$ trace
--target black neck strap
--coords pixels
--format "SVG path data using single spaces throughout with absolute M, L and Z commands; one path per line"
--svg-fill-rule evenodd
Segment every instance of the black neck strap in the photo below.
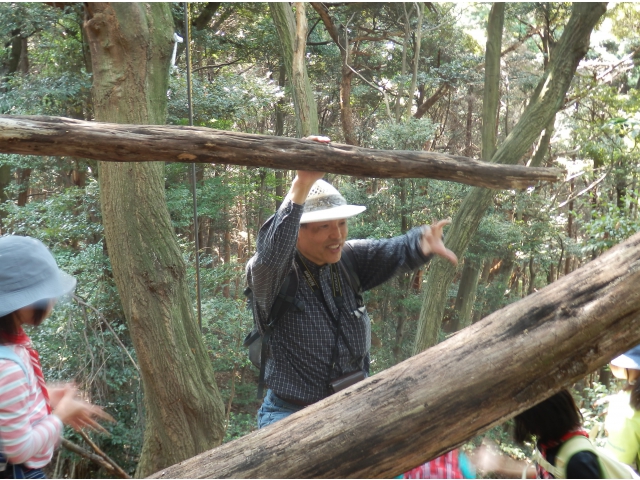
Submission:
M 339 336 L 342 336 L 345 343 L 353 361 L 356 357 L 342 329 L 341 321 L 344 304 L 342 285 L 340 278 L 338 264 L 329 264 L 331 274 L 333 299 L 338 311 L 338 318 L 336 318 L 328 304 L 323 294 L 318 280 L 313 274 L 299 252 L 296 252 L 295 259 L 302 272 L 306 282 L 318 299 L 322 301 L 336 329 L 336 335 L 332 363 L 333 369 L 338 360 L 338 349 L 337 345 Z
M 315 277 L 307 264 L 299 253 L 296 253 L 296 260 L 303 274 L 304 279 L 316 296 L 324 301 L 324 297 L 319 282 Z M 335 304 L 340 311 L 344 304 L 342 285 L 337 264 L 329 264 L 332 282 L 332 291 Z M 333 315 L 329 308 L 329 312 L 333 317 Z

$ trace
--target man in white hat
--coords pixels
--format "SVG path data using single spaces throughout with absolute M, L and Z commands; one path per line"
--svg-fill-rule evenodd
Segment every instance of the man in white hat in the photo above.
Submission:
M 348 230 L 346 219 L 365 211 L 365 206 L 349 205 L 336 189 L 322 179 L 323 172 L 298 171 L 287 196 L 278 210 L 261 228 L 257 240 L 257 251 L 247 264 L 247 279 L 253 295 L 254 316 L 263 334 L 267 329 L 269 313 L 284 281 L 293 269 L 297 269 L 299 282 L 295 296 L 298 307 L 289 309 L 272 328 L 268 342 L 270 353 L 265 364 L 265 379 L 268 390 L 258 414 L 258 426 L 262 428 L 330 395 L 341 388 L 338 384 L 348 385 L 368 375 L 371 330 L 369 318 L 343 270 L 336 267 L 346 246 L 351 252 L 352 263 L 363 291 L 374 288 L 400 273 L 414 270 L 428 262 L 432 255 L 440 255 L 457 265 L 456 255 L 445 247 L 442 241 L 442 230 L 451 220 L 442 220 L 430 226 L 417 227 L 401 236 L 386 240 L 357 240 L 346 243 Z

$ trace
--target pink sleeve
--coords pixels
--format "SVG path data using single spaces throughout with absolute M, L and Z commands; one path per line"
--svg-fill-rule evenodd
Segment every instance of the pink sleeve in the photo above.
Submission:
M 28 380 L 21 368 L 14 361 L 0 360 L 0 438 L 2 445 L 2 451 L 11 463 L 18 464 L 27 462 L 35 468 L 44 465 L 50 461 L 54 448 L 61 435 L 62 423 L 58 417 L 46 413 L 46 406 L 30 388 Z

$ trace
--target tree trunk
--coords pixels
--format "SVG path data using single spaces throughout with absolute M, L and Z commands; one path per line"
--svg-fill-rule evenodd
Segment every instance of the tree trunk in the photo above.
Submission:
M 469 326 L 472 322 L 472 312 L 475 301 L 481 265 L 469 258 L 465 258 L 464 265 L 458 290 L 455 306 L 457 313 L 457 323 L 452 330 L 457 331 Z
M 494 3 L 490 12 L 488 24 L 488 31 L 486 47 L 484 93 L 483 99 L 482 140 L 482 159 L 490 162 L 496 149 L 496 144 L 500 91 L 500 64 L 505 5 L 504 3 Z
M 465 144 L 464 155 L 468 157 L 473 156 L 473 122 L 474 104 L 473 85 L 469 85 L 467 91 L 467 110 L 465 130 Z
M 185 267 L 165 202 L 163 163 L 128 163 L 100 162 L 100 192 L 105 234 L 114 276 L 139 362 L 144 386 L 146 412 L 144 442 L 136 475 L 141 477 L 218 445 L 222 441 L 224 410 L 215 382 L 214 373 L 194 317 Z M 166 114 L 166 96 L 173 27 L 169 5 L 164 3 L 87 3 L 86 30 L 91 48 L 94 76 L 93 92 L 96 118 L 101 121 L 153 124 L 164 123 Z
M 291 82 L 299 137 L 305 137 L 309 135 L 318 133 L 318 119 L 317 108 L 307 73 L 306 64 L 306 45 L 307 23 L 304 3 L 298 1 L 294 5 L 296 9 L 295 17 L 289 2 L 274 2 L 269 5 L 282 47 L 285 66 L 287 71 L 287 75 Z
M 225 230 L 223 233 L 223 245 L 222 249 L 225 268 L 225 273 L 223 277 L 223 282 L 222 295 L 225 299 L 230 297 L 230 283 L 231 279 L 230 277 L 231 247 L 231 243 L 230 222 L 224 222 L 225 226 Z
M 312 169 L 339 174 L 387 178 L 433 178 L 489 188 L 525 188 L 541 181 L 556 182 L 564 176 L 561 170 L 544 168 L 533 169 L 522 166 L 497 165 L 460 156 L 421 151 L 386 151 L 332 143 L 327 145 L 308 140 L 221 131 L 200 127 L 141 125 L 124 125 L 90 122 L 58 117 L 0 115 L 0 152 L 36 155 L 64 155 L 95 159 L 107 162 L 139 162 L 160 161 L 232 164 L 247 166 L 259 166 L 280 169 Z
M 417 2 L 416 7 L 418 11 L 418 16 L 417 25 L 415 33 L 415 42 L 412 66 L 412 76 L 409 88 L 406 109 L 406 114 L 407 118 L 410 118 L 413 105 L 413 101 L 417 84 L 417 79 L 420 55 L 422 32 L 422 26 L 424 15 L 425 4 L 422 2 Z
M 0 91 L 7 91 L 9 83 L 5 81 L 9 79 L 18 71 L 20 64 L 20 60 L 22 56 L 22 50 L 25 45 L 22 38 L 20 29 L 16 29 L 11 32 L 12 38 L 5 47 L 12 46 L 6 63 L 0 66 L 0 75 L 2 79 Z M 9 186 L 13 177 L 11 166 L 10 164 L 0 165 L 0 205 L 10 198 L 6 193 L 7 186 Z M 3 235 L 3 220 L 7 215 L 0 209 L 0 235 Z
M 402 53 L 401 72 L 400 79 L 398 83 L 398 88 L 396 100 L 394 106 L 394 118 L 396 123 L 400 122 L 402 114 L 401 101 L 404 94 L 404 83 L 406 79 L 407 71 L 407 54 L 409 46 L 410 32 L 410 12 L 407 12 L 405 2 L 402 3 L 404 14 L 405 23 L 404 26 L 404 37 L 402 47 Z
M 448 93 L 449 87 L 447 83 L 442 83 L 438 88 L 434 94 L 419 105 L 418 105 L 416 113 L 412 116 L 417 119 L 422 118 L 437 101 Z
M 529 261 L 528 265 L 529 269 L 529 284 L 527 292 L 527 294 L 532 294 L 535 290 L 535 283 L 537 272 L 534 266 L 535 262 L 533 256 L 532 256 Z
M 10 46 L 10 51 L 5 62 L 4 61 L 1 67 L 0 72 L 3 78 L 3 84 L 6 85 L 4 80 L 10 79 L 8 78 L 19 70 L 19 69 L 23 46 L 21 30 L 19 29 L 15 29 L 10 32 L 11 38 L 5 46 L 5 49 Z M 6 86 L 2 90 L 6 91 Z
M 275 136 L 284 136 L 284 114 L 285 102 L 284 98 L 280 98 L 276 104 L 275 125 Z M 284 198 L 284 185 L 283 170 L 275 170 L 275 210 L 278 210 Z M 286 72 L 284 65 L 281 65 L 279 73 L 278 82 L 280 87 L 285 88 Z
M 400 190 L 400 205 L 401 227 L 401 232 L 402 234 L 406 233 L 409 229 L 409 219 L 407 201 L 407 184 L 406 179 L 401 179 L 398 181 L 399 185 L 398 186 Z
M 328 9 L 324 3 L 320 2 L 310 2 L 322 20 L 329 35 L 340 50 L 342 61 L 342 66 L 340 88 L 340 108 L 341 122 L 345 143 L 349 145 L 358 145 L 357 138 L 354 130 L 352 110 L 350 102 L 353 73 L 350 67 L 350 60 L 348 36 L 348 29 L 345 29 L 345 41 L 341 42 L 338 30 L 330 16 Z
M 32 169 L 30 168 L 18 169 L 19 181 L 19 185 L 20 189 L 17 200 L 17 204 L 19 207 L 23 207 L 27 204 L 29 195 L 30 184 L 30 180 Z
M 554 131 L 555 114 L 547 126 L 545 128 L 540 138 L 538 145 L 534 154 L 528 166 L 535 167 L 540 167 L 544 159 L 548 152 L 552 135 Z
M 565 278 L 461 331 L 444 342 L 426 351 L 272 425 L 192 459 L 154 474 L 156 478 L 391 478 L 443 453 L 534 405 L 610 361 L 615 356 L 640 342 L 640 290 L 635 287 L 640 281 L 640 233 Z
M 520 120 L 492 157 L 492 163 L 516 163 L 529 148 L 561 106 L 578 64 L 588 50 L 591 31 L 606 10 L 606 3 L 580 3 L 573 3 L 572 14 L 554 51 L 554 55 L 549 65 Z M 455 274 L 455 267 L 441 258 L 436 258 L 430 266 L 414 350 L 417 353 L 435 344 L 443 315 L 448 287 Z M 492 191 L 475 187 L 469 193 L 462 203 L 447 234 L 446 241 L 448 247 L 460 258 L 474 234 L 486 210 L 492 201 Z
M 6 188 L 10 185 L 12 178 L 12 174 L 10 165 L 0 165 L 0 204 L 4 203 L 9 198 L 6 192 Z M 0 210 L 0 235 L 4 234 L 4 220 L 6 216 L 1 208 Z
M 482 288 L 481 294 L 477 300 L 477 303 L 479 306 L 476 311 L 473 312 L 473 316 L 472 323 L 475 323 L 481 319 L 482 319 L 482 314 L 485 309 L 486 299 L 486 292 L 488 285 L 488 281 L 494 261 L 490 257 L 484 260 L 478 283 L 479 285 L 483 285 L 483 290 Z

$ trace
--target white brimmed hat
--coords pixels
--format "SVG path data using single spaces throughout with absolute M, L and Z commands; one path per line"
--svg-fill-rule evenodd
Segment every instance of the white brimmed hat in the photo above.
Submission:
M 633 369 L 640 370 L 640 345 L 639 345 L 612 360 L 610 363 L 615 366 L 622 368 Z
M 356 205 L 348 205 L 346 200 L 338 191 L 338 190 L 324 180 L 317 180 L 312 187 L 306 199 L 302 216 L 300 222 L 302 224 L 307 223 L 350 218 L 364 211 L 367 207 Z
M 59 269 L 54 258 L 47 247 L 37 239 L 21 236 L 5 236 L 0 238 L 0 317 L 42 300 L 59 298 L 73 292 L 76 285 L 76 279 Z

